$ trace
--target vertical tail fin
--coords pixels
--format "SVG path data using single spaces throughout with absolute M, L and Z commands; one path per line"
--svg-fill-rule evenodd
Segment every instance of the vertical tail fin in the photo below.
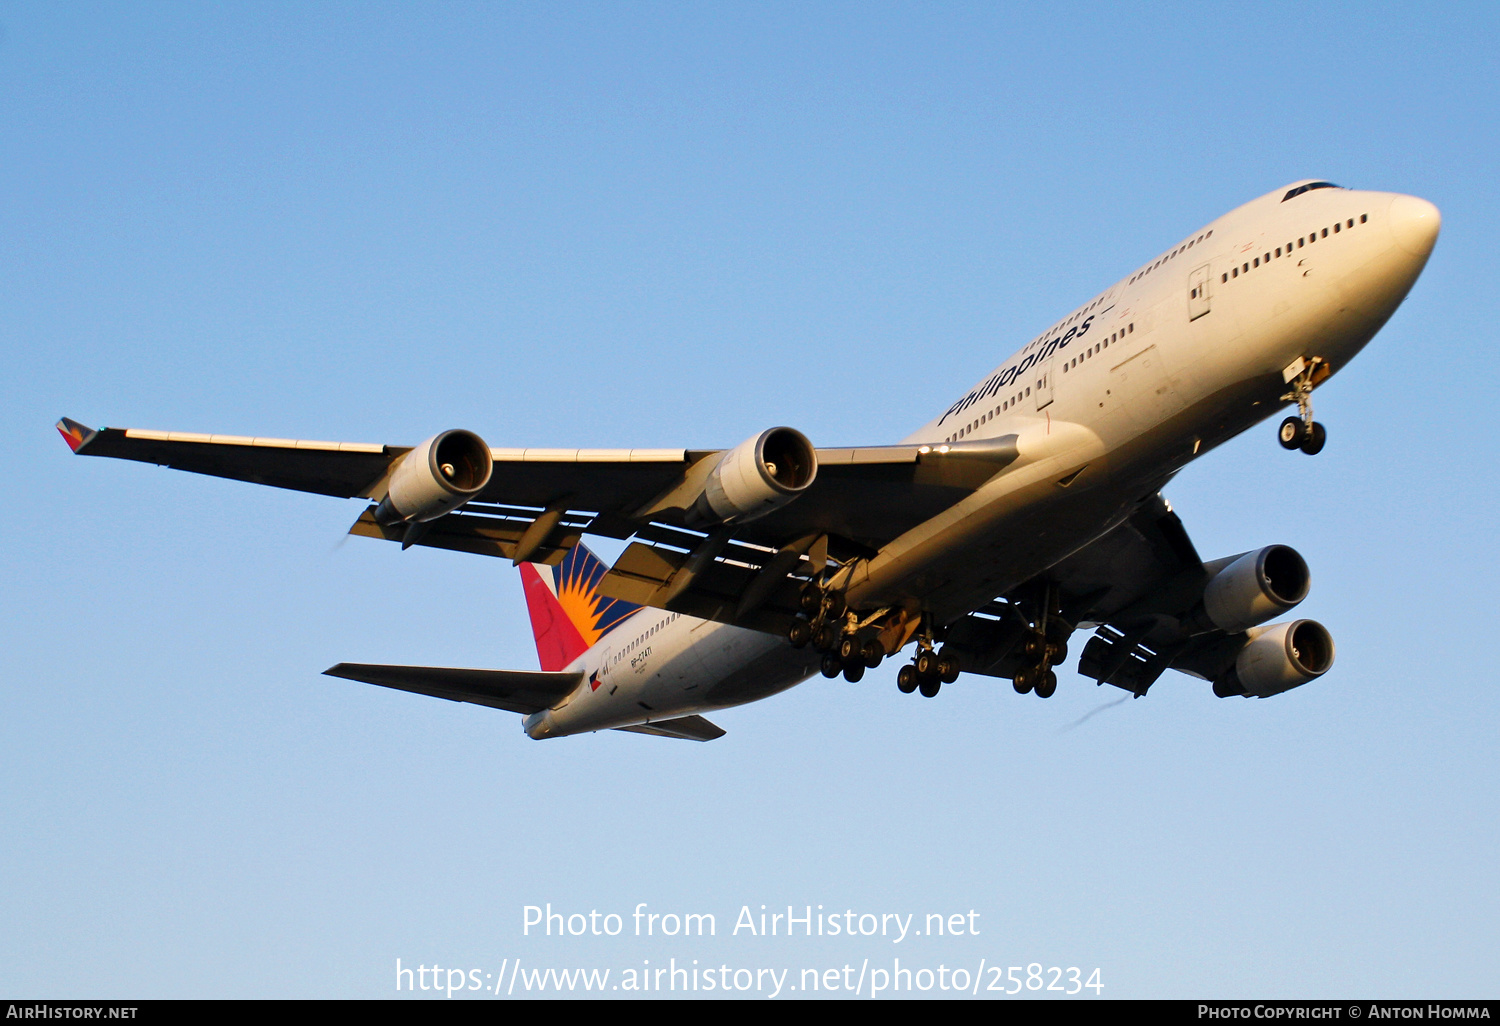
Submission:
M 545 672 L 562 670 L 600 640 L 611 630 L 639 609 L 638 605 L 600 595 L 596 587 L 606 572 L 604 564 L 581 543 L 571 549 L 559 565 L 550 568 L 541 564 L 524 563 L 519 567 L 541 667 Z

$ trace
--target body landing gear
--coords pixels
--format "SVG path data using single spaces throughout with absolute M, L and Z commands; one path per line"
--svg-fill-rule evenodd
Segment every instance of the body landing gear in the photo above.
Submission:
M 1279 443 L 1288 450 L 1299 449 L 1309 456 L 1321 452 L 1326 442 L 1327 433 L 1325 426 L 1314 420 L 1311 399 L 1313 387 L 1332 374 L 1326 361 L 1319 357 L 1307 359 L 1299 358 L 1283 372 L 1291 390 L 1280 398 L 1285 402 L 1297 402 L 1299 412 L 1297 416 L 1288 417 L 1281 423 L 1278 433 Z
M 1060 616 L 1060 597 L 1055 583 L 1047 583 L 1041 593 L 1032 598 L 1035 619 L 1020 642 L 1020 664 L 1013 676 L 1014 690 L 1020 694 L 1034 693 L 1042 699 L 1050 698 L 1056 692 L 1058 681 L 1053 667 L 1064 663 L 1068 656 L 1067 640 L 1073 629 Z
M 914 662 L 904 666 L 898 671 L 897 682 L 899 690 L 908 694 L 918 690 L 926 698 L 935 697 L 939 692 L 942 684 L 956 681 L 960 673 L 960 663 L 958 657 L 947 649 L 937 651 L 928 643 L 920 643 Z

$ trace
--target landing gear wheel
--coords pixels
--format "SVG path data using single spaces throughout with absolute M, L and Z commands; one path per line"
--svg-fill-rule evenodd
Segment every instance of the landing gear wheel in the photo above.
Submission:
M 1308 434 L 1304 421 L 1300 417 L 1292 416 L 1287 418 L 1281 423 L 1278 433 L 1278 439 L 1283 448 L 1290 450 L 1301 449 Z
M 839 629 L 835 624 L 826 623 L 815 631 L 813 639 L 814 646 L 820 651 L 831 652 L 837 647 L 839 640 Z
M 941 681 L 936 678 L 923 676 L 920 681 L 919 686 L 920 692 L 924 697 L 929 698 L 935 697 L 939 693 L 941 686 Z
M 950 652 L 944 652 L 939 654 L 938 663 L 938 676 L 942 683 L 952 683 L 956 681 L 960 673 L 960 662 L 957 656 Z
M 789 626 L 787 634 L 788 640 L 792 647 L 799 649 L 804 647 L 812 640 L 813 630 L 809 622 L 798 618 Z
M 1035 692 L 1037 696 L 1044 699 L 1049 698 L 1055 693 L 1057 685 L 1056 674 L 1049 669 L 1041 675 L 1035 686 Z
M 939 674 L 939 659 L 937 653 L 930 649 L 924 649 L 916 656 L 915 663 L 917 671 L 922 677 L 936 679 Z
M 865 643 L 863 650 L 864 665 L 868 668 L 873 669 L 879 667 L 885 656 L 884 647 L 877 641 L 873 639 Z
M 1032 670 L 1024 669 L 1017 672 L 1013 679 L 1013 685 L 1016 692 L 1023 695 L 1030 693 L 1033 688 Z
M 1326 429 L 1320 422 L 1314 422 L 1299 446 L 1306 455 L 1315 455 L 1321 452 L 1326 442 Z
M 918 675 L 914 666 L 909 664 L 904 666 L 898 671 L 897 680 L 898 689 L 903 693 L 908 694 L 913 693 L 917 689 L 919 682 Z
M 856 683 L 861 680 L 865 672 L 864 662 L 860 662 L 846 663 L 843 667 L 843 674 L 846 680 L 851 683 Z
M 858 638 L 852 635 L 847 635 L 840 640 L 838 647 L 838 652 L 840 659 L 848 665 L 858 661 L 863 665 L 864 651 L 864 645 Z
M 843 671 L 843 664 L 836 654 L 832 653 L 827 653 L 823 655 L 820 666 L 820 669 L 824 677 L 831 679 L 836 678 Z

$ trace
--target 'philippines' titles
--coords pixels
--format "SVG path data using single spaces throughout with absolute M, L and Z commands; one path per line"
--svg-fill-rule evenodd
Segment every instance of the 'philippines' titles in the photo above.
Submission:
M 1011 385 L 1020 375 L 1036 364 L 1046 360 L 1058 350 L 1064 348 L 1087 332 L 1096 315 L 1091 315 L 1080 324 L 1073 326 L 1064 334 L 1052 339 L 1029 353 L 1013 364 L 1003 367 L 950 407 L 939 421 L 939 426 L 951 415 L 955 414 Z

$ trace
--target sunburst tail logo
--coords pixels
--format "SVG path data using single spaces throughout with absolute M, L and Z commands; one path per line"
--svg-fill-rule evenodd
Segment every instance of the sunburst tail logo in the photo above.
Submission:
M 559 565 L 550 569 L 540 564 L 522 564 L 520 569 L 541 668 L 545 671 L 561 671 L 641 607 L 635 604 L 599 595 L 596 587 L 607 571 L 603 563 L 583 545 L 573 546 Z

